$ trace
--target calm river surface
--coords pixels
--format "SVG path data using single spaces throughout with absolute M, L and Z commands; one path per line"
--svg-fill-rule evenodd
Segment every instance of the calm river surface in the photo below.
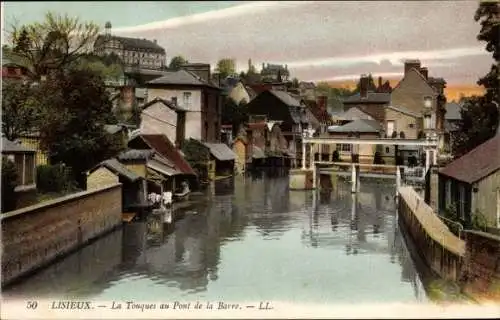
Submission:
M 329 196 L 313 195 L 312 191 L 288 191 L 288 177 L 239 177 L 218 182 L 201 204 L 189 209 L 183 219 L 169 228 L 158 218 L 127 225 L 6 290 L 3 294 L 6 298 L 82 298 L 102 301 L 131 299 L 147 301 L 177 300 L 274 301 L 329 303 L 428 302 L 427 295 L 400 232 L 397 221 L 393 182 L 361 182 L 361 192 L 356 196 L 351 195 L 349 183 L 338 181 Z

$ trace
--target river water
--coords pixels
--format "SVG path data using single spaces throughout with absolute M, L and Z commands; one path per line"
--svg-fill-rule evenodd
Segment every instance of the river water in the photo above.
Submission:
M 149 221 L 128 224 L 4 291 L 4 298 L 73 298 L 103 300 L 123 300 L 132 299 L 146 301 L 173 300 L 277 301 L 323 303 L 376 303 L 395 302 L 428 303 L 428 298 L 398 226 L 393 181 L 376 182 L 362 181 L 361 190 L 357 195 L 351 195 L 349 183 L 338 180 L 331 193 L 319 195 L 311 191 L 288 191 L 288 177 L 238 177 L 217 182 L 201 203 L 187 210 L 183 219 L 169 227 L 159 218 L 151 217 Z

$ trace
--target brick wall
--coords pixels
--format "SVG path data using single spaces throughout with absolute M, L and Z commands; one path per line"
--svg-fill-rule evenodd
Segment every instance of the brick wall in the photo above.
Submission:
M 121 224 L 122 204 L 121 185 L 117 184 L 100 189 L 81 192 L 14 211 L 2 215 L 1 219 L 2 237 L 2 286 L 51 262 L 57 257 L 65 254 L 92 239 Z
M 462 272 L 462 285 L 464 292 L 478 299 L 500 299 L 500 236 L 496 236 L 491 234 L 474 231 L 465 231 L 466 249 L 465 260 Z

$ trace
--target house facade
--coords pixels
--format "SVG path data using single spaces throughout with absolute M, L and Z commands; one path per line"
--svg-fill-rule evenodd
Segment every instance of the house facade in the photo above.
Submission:
M 2 137 L 2 157 L 3 157 L 13 162 L 16 168 L 17 176 L 16 186 L 14 190 L 16 194 L 16 202 L 15 204 L 16 208 L 25 206 L 33 203 L 36 197 L 36 167 L 35 150 L 25 147 L 20 143 L 14 142 Z
M 148 102 L 158 98 L 173 102 L 180 108 L 185 111 L 185 140 L 190 138 L 206 142 L 220 142 L 221 121 L 220 123 L 222 101 L 220 88 L 214 85 L 208 80 L 203 79 L 188 71 L 182 70 L 166 72 L 166 75 L 147 83 L 148 93 Z M 166 121 L 165 125 L 170 126 L 177 122 L 175 113 L 169 112 L 164 114 L 161 121 Z M 170 129 L 168 135 L 170 140 L 174 129 Z M 143 127 L 147 130 L 147 124 Z
M 439 172 L 439 196 L 438 205 L 441 212 L 448 209 L 455 210 L 457 216 L 461 223 L 470 226 L 475 217 L 485 219 L 488 227 L 500 229 L 500 136 L 498 133 L 496 136 L 485 142 L 461 157 L 450 163 Z M 454 209 L 452 205 L 456 205 Z
M 116 36 L 111 34 L 111 30 L 112 26 L 110 22 L 105 23 L 105 35 L 99 35 L 94 43 L 94 53 L 100 56 L 104 55 L 115 54 L 120 57 L 124 64 L 129 67 L 134 67 L 136 66 L 142 69 L 160 70 L 165 68 L 166 58 L 166 54 L 165 49 L 157 44 L 156 40 L 151 41 L 145 39 Z

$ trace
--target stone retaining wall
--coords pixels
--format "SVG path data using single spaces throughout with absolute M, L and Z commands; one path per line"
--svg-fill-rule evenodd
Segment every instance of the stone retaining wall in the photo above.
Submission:
M 122 197 L 121 184 L 115 184 L 104 188 L 81 192 L 2 214 L 1 218 L 2 238 L 2 286 L 6 285 L 20 277 L 29 273 L 53 261 L 57 258 L 83 245 L 89 241 L 103 234 L 121 224 L 122 218 Z

